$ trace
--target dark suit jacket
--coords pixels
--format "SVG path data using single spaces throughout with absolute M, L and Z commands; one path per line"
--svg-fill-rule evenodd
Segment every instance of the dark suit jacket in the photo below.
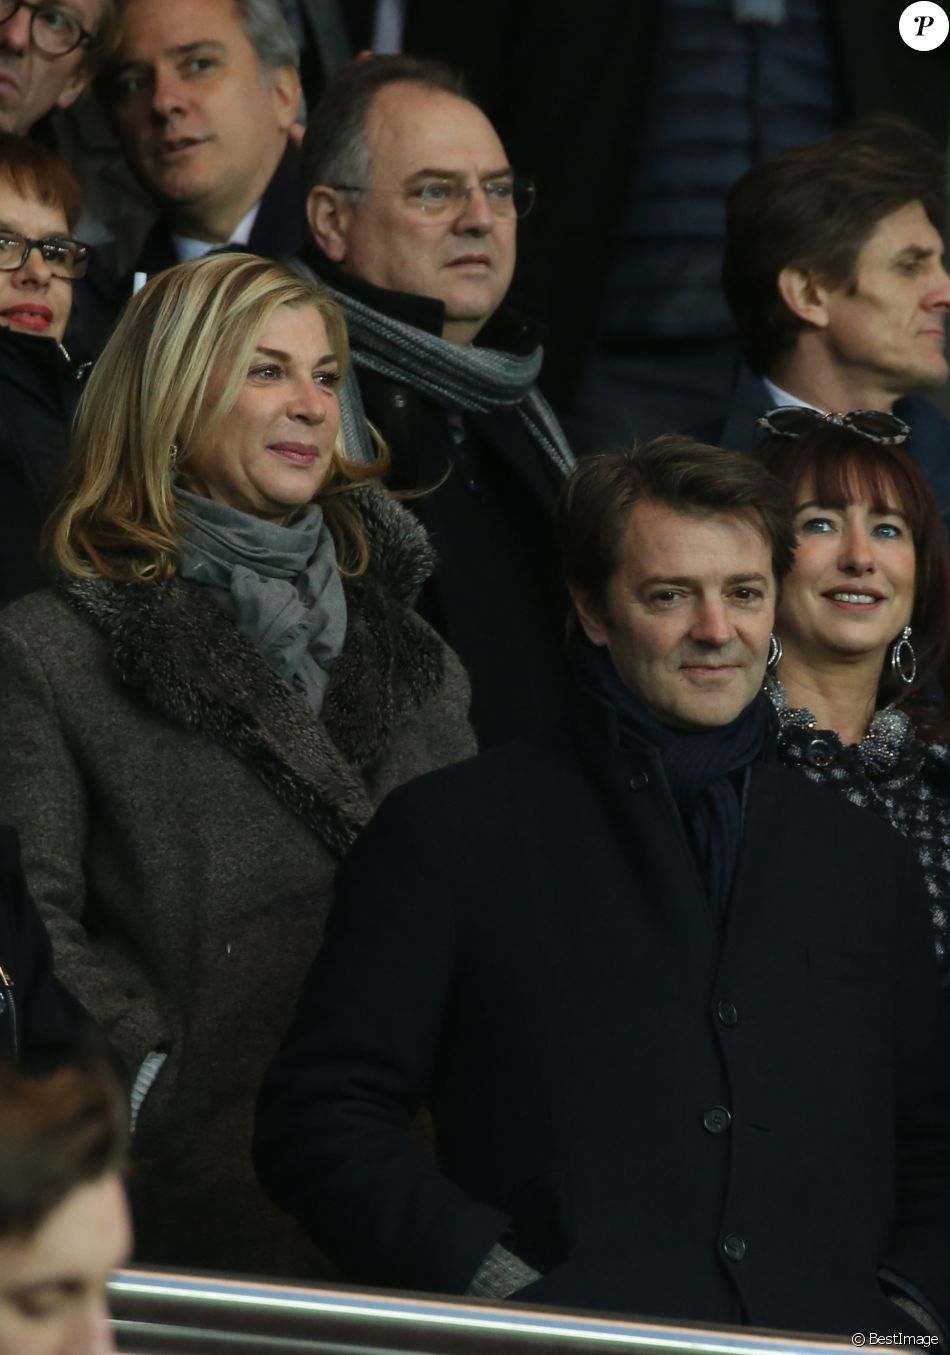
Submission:
M 248 252 L 283 261 L 297 254 L 308 234 L 304 208 L 304 196 L 300 150 L 291 141 L 265 192 L 246 247 Z M 166 218 L 160 218 L 149 232 L 135 270 L 153 274 L 177 264 L 179 260 L 173 244 L 171 228 Z
M 907 448 L 930 485 L 945 523 L 950 531 L 950 421 L 925 397 L 909 396 L 898 401 L 893 411 L 910 425 L 912 432 Z M 767 434 L 757 426 L 756 419 L 772 407 L 773 402 L 760 378 L 745 363 L 739 363 L 731 404 L 724 419 L 706 428 L 690 430 L 703 440 L 737 451 L 749 451 Z
M 586 711 L 576 733 L 510 745 L 399 790 L 387 801 L 344 865 L 325 947 L 305 985 L 295 1022 L 266 1082 L 259 1113 L 256 1163 L 269 1188 L 357 1282 L 463 1292 L 493 1242 L 511 1232 L 515 1248 L 547 1274 L 520 1294 L 524 1299 L 697 1320 L 830 1332 L 915 1330 L 883 1296 L 876 1276 L 884 1266 L 950 1312 L 950 1047 L 921 879 L 907 845 L 866 814 L 773 762 L 754 766 L 730 916 L 722 944 L 659 763 L 619 746 L 603 706 Z M 424 1099 L 435 1123 L 439 1168 L 408 1141 L 406 1127 Z

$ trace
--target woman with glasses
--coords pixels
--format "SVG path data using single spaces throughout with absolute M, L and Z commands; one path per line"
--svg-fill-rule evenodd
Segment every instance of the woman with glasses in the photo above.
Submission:
M 783 583 L 766 686 L 779 715 L 781 757 L 815 781 L 824 782 L 880 816 L 915 843 L 928 885 L 937 957 L 950 994 L 950 717 L 934 694 L 945 681 L 950 639 L 950 547 L 931 489 L 903 446 L 911 430 L 898 417 L 874 410 L 827 416 L 807 408 L 786 407 L 772 411 L 759 421 L 771 434 L 756 450 L 757 457 L 791 489 L 796 507 L 797 550 L 794 567 Z
M 62 160 L 22 138 L 0 132 L 0 605 L 28 591 L 38 583 L 37 550 L 50 487 L 65 462 L 72 416 L 81 393 L 85 369 L 74 363 L 62 342 L 73 302 L 73 283 L 85 273 L 88 249 L 71 237 L 80 213 L 80 190 Z
M 348 357 L 341 312 L 320 287 L 261 257 L 223 253 L 160 273 L 128 306 L 92 374 L 77 417 L 63 497 L 49 525 L 54 585 L 14 604 L 0 617 L 0 814 L 19 826 L 26 876 L 52 935 L 58 975 L 108 1034 L 130 1078 L 135 1125 L 131 1187 L 141 1259 L 165 1264 L 296 1276 L 326 1274 L 309 1241 L 255 1184 L 249 1155 L 253 1106 L 263 1073 L 289 1023 L 298 988 L 319 944 L 337 863 L 387 791 L 406 780 L 474 751 L 466 718 L 467 684 L 455 657 L 410 607 L 433 562 L 428 542 L 412 516 L 377 486 L 385 458 L 356 467 L 339 455 L 337 387 Z

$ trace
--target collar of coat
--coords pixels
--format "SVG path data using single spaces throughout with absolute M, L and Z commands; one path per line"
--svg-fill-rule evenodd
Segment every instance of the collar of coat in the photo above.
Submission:
M 372 567 L 363 577 L 345 581 L 349 617 L 345 647 L 333 668 L 319 717 L 269 666 L 252 641 L 243 635 L 204 588 L 176 577 L 163 583 L 116 583 L 100 578 L 60 577 L 56 586 L 69 603 L 107 637 L 114 676 L 148 705 L 177 724 L 208 736 L 246 762 L 284 805 L 300 817 L 338 856 L 344 852 L 374 811 L 361 772 L 382 756 L 394 731 L 436 691 L 444 679 L 444 648 L 439 638 L 409 609 L 434 562 L 425 532 L 410 513 L 377 488 L 355 491 L 372 547 Z

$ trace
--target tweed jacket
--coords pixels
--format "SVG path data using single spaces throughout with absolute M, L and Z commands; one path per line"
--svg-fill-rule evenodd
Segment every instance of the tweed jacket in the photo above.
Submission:
M 140 1260 L 293 1275 L 319 1273 L 317 1254 L 269 1205 L 252 1178 L 249 1155 L 252 1106 L 264 1069 L 288 1023 L 296 991 L 320 940 L 338 860 L 391 787 L 473 751 L 466 711 L 468 684 L 455 657 L 407 604 L 432 565 L 428 542 L 410 514 L 376 489 L 359 491 L 374 550 L 372 572 L 347 584 L 348 626 L 344 650 L 334 667 L 319 718 L 292 692 L 204 590 L 187 581 L 127 585 L 75 578 L 18 601 L 0 616 L 0 719 L 5 755 L 0 768 L 0 814 L 20 829 L 26 875 L 51 933 L 59 976 L 105 1029 L 131 1076 L 153 1051 L 168 1054 L 137 1118 L 131 1186 Z

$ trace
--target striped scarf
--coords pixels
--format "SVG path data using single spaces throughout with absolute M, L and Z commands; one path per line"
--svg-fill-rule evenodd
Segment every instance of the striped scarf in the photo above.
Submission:
M 368 429 L 354 368 L 365 369 L 406 384 L 449 409 L 478 414 L 515 410 L 542 451 L 564 475 L 573 467 L 574 457 L 554 413 L 535 385 L 544 354 L 540 346 L 523 356 L 486 348 L 454 344 L 417 327 L 392 318 L 319 280 L 306 266 L 295 260 L 293 266 L 300 274 L 317 281 L 332 294 L 346 315 L 353 360 L 342 385 L 340 401 L 343 443 L 348 459 L 370 462 L 376 455 Z

